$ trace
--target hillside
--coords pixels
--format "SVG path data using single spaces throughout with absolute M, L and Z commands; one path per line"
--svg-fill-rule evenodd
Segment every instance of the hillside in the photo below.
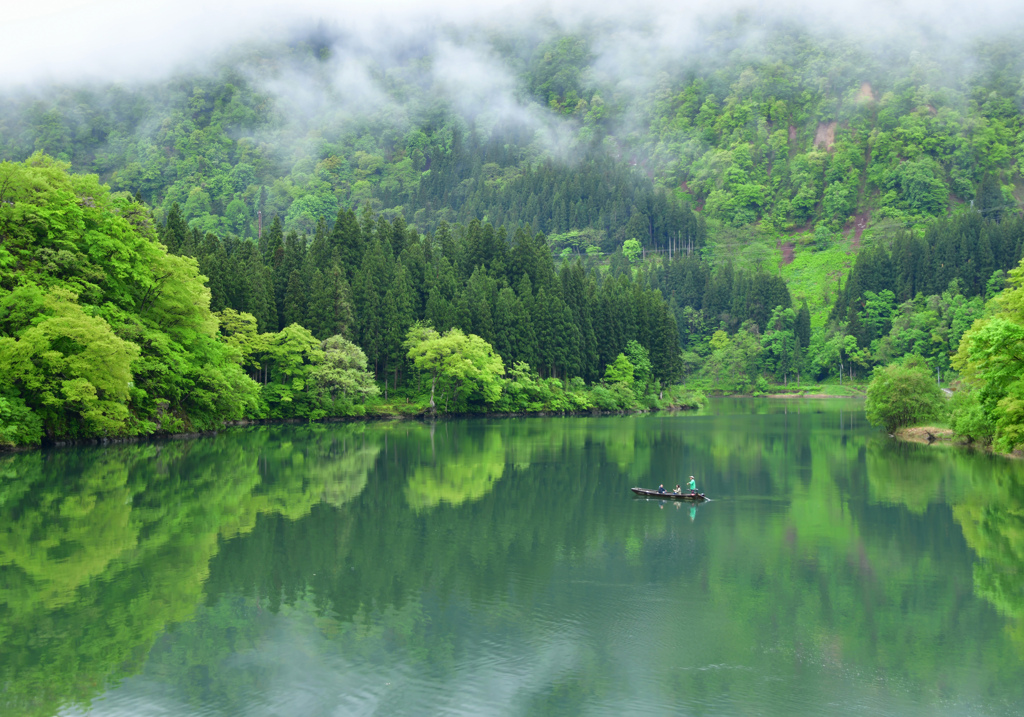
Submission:
M 947 379 L 961 338 L 1023 257 L 1024 224 L 1019 217 L 1022 55 L 997 35 L 954 46 L 930 38 L 867 40 L 770 18 L 757 25 L 739 16 L 703 25 L 684 51 L 666 52 L 663 35 L 641 22 L 622 28 L 598 20 L 568 26 L 544 19 L 509 25 L 446 25 L 420 39 L 356 37 L 321 23 L 281 38 L 231 46 L 214 61 L 127 85 L 78 83 L 7 90 L 0 97 L 0 159 L 15 188 L 0 213 L 9 230 L 0 279 L 0 300 L 12 308 L 39 288 L 59 287 L 63 303 L 35 301 L 51 319 L 83 315 L 118 348 L 123 375 L 110 390 L 88 377 L 93 393 L 41 388 L 49 375 L 27 343 L 39 326 L 10 313 L 0 337 L 21 382 L 0 396 L 0 411 L 32 436 L 121 435 L 210 426 L 232 417 L 318 417 L 376 410 L 435 410 L 443 394 L 442 410 L 563 410 L 653 407 L 677 401 L 665 388 L 683 380 L 698 388 L 747 392 L 796 381 L 865 378 L 874 367 L 913 355 Z M 177 361 L 198 371 L 205 361 L 240 387 L 238 404 L 189 403 L 197 391 L 177 387 L 145 332 L 166 330 L 147 314 L 146 287 L 159 280 L 151 267 L 110 296 L 125 270 L 104 246 L 127 242 L 179 264 L 195 313 Z M 76 225 L 68 240 L 58 214 L 94 209 L 103 217 L 99 234 Z M 423 357 L 474 356 L 472 377 Z M 25 228 L 28 215 L 47 231 L 44 242 Z M 133 377 L 149 371 L 155 384 L 145 389 Z M 116 229 L 130 207 L 133 227 Z
M 452 27 L 413 46 L 359 45 L 320 26 L 285 42 L 241 46 L 223 54 L 215 65 L 136 86 L 58 86 L 5 94 L 0 115 L 0 157 L 18 161 L 40 150 L 145 199 L 163 219 L 176 202 L 187 222 L 205 231 L 255 237 L 259 217 L 281 216 L 285 229 L 313 234 L 317 221 L 366 206 L 430 232 L 440 220 L 529 226 L 546 234 L 572 234 L 574 250 L 594 244 L 607 253 L 632 236 L 651 248 L 687 247 L 689 205 L 712 224 L 740 228 L 755 223 L 768 232 L 814 231 L 818 242 L 853 228 L 854 218 L 912 226 L 966 203 L 988 214 L 1017 207 L 1022 139 L 1019 105 L 1021 54 L 999 38 L 977 43 L 955 58 L 946 44 L 882 47 L 779 22 L 756 34 L 741 21 L 708 28 L 697 47 L 677 58 L 646 57 L 646 75 L 623 82 L 626 67 L 608 68 L 613 29 L 595 22 L 570 34 L 543 23 L 512 29 Z

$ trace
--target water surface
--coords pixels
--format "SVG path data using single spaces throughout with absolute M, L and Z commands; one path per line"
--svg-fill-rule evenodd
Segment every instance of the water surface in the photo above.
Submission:
M 700 414 L 261 427 L 205 439 L 118 447 L 55 450 L 0 458 L 0 712 L 21 715 L 240 715 L 1019 714 L 1024 698 L 1024 486 L 1020 463 L 952 449 L 896 444 L 868 426 L 857 401 L 720 400 Z M 681 484 L 691 473 L 713 501 L 699 506 L 635 499 L 628 487 Z

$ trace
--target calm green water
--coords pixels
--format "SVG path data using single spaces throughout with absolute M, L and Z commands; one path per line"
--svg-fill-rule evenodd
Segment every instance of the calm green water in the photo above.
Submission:
M 0 458 L 0 713 L 16 715 L 222 715 L 1019 714 L 1024 704 L 1024 464 L 959 451 L 894 444 L 866 425 L 859 402 L 720 400 L 704 413 L 654 416 L 264 427 L 196 441 L 52 451 Z M 692 473 L 713 501 L 697 507 L 632 498 L 629 486 L 674 485 Z

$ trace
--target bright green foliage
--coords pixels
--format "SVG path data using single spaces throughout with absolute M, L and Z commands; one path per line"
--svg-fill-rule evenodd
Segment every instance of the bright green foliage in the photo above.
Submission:
M 0 395 L 0 448 L 8 448 L 17 446 L 38 444 L 42 440 L 43 432 L 42 421 L 38 415 L 29 408 L 21 398 L 17 397 Z
M 992 437 L 994 445 L 1001 450 L 1010 451 L 1024 443 L 1024 263 L 1010 272 L 1009 287 L 986 304 L 986 316 L 976 321 L 962 338 L 953 365 L 960 373 L 966 389 L 975 393 L 978 402 L 959 406 L 954 418 L 958 433 L 982 440 Z
M 312 385 L 311 390 L 321 392 L 331 404 L 330 415 L 352 411 L 356 403 L 379 394 L 379 389 L 366 369 L 367 363 L 365 355 L 359 347 L 341 336 L 334 336 L 321 343 L 322 357 L 309 373 L 309 379 Z
M 623 253 L 630 262 L 631 264 L 635 264 L 640 257 L 641 251 L 641 244 L 636 238 L 629 238 L 623 244 L 622 249 Z
M 633 368 L 633 390 L 638 398 L 644 398 L 653 387 L 653 370 L 647 349 L 635 340 L 630 340 L 626 345 L 625 354 Z
M 990 444 L 995 431 L 992 418 L 987 414 L 976 392 L 966 389 L 956 391 L 950 399 L 950 425 L 956 435 L 974 441 L 985 444 Z
M 632 390 L 634 383 L 634 367 L 625 355 L 620 353 L 617 357 L 615 361 L 607 366 L 604 378 L 605 383 L 612 385 L 622 385 L 627 389 Z
M 255 407 L 256 385 L 242 373 L 235 350 L 217 340 L 216 321 L 209 310 L 210 292 L 202 283 L 194 259 L 170 255 L 156 240 L 146 209 L 127 196 L 111 194 L 94 176 L 69 175 L 65 165 L 38 155 L 25 164 L 0 163 L 0 364 L 18 401 L 37 416 L 49 438 L 129 435 L 212 427 Z
M 509 378 L 504 387 L 501 406 L 502 410 L 511 411 L 535 412 L 545 410 L 544 393 L 542 386 L 542 381 L 526 362 L 518 361 L 509 370 Z
M 874 360 L 880 363 L 887 363 L 905 355 L 917 355 L 923 357 L 931 369 L 937 369 L 943 374 L 950 369 L 950 358 L 956 351 L 962 337 L 973 321 L 982 314 L 983 302 L 979 295 L 969 299 L 960 294 L 956 284 L 940 295 L 920 296 L 897 307 L 891 318 L 891 329 L 879 339 L 871 341 L 871 348 Z
M 267 351 L 270 343 L 271 334 L 259 334 L 255 317 L 251 314 L 228 308 L 215 313 L 223 342 L 237 350 L 240 356 L 241 365 L 249 371 L 254 374 L 260 366 L 259 357 Z
M 316 340 L 309 330 L 297 324 L 291 324 L 271 338 L 265 354 L 270 365 L 270 380 L 262 389 L 262 396 L 268 405 L 270 417 L 287 418 L 307 416 L 322 417 L 314 392 L 306 390 L 316 365 L 322 362 L 324 353 L 321 342 Z
M 116 336 L 107 321 L 86 315 L 75 301 L 78 297 L 63 289 L 52 289 L 42 303 L 42 314 L 16 337 L 0 337 L 0 373 L 10 381 L 53 434 L 67 436 L 114 436 L 125 432 L 129 412 L 126 404 L 132 379 L 131 365 L 140 355 L 139 347 Z M 24 292 L 14 291 L 5 301 L 20 301 Z
M 779 380 L 786 381 L 791 373 L 799 372 L 800 364 L 799 344 L 795 329 L 796 325 L 796 314 L 792 309 L 779 306 L 774 309 L 765 331 L 761 339 L 761 344 L 764 351 L 764 362 L 766 370 Z
M 613 363 L 607 365 L 602 386 L 595 386 L 592 391 L 592 400 L 597 407 L 603 410 L 625 410 L 635 408 L 637 404 L 637 399 L 644 396 L 644 385 L 637 380 L 635 366 L 625 354 L 619 353 Z M 649 376 L 649 361 L 647 367 Z
M 516 362 L 509 370 L 509 378 L 504 382 L 501 399 L 496 407 L 500 410 L 514 412 L 538 412 L 543 411 L 554 412 L 585 411 L 593 407 L 592 392 L 588 391 L 583 379 L 577 377 L 572 379 L 567 389 L 558 379 L 542 379 L 526 362 Z
M 450 402 L 456 406 L 463 402 L 477 400 L 494 405 L 501 396 L 504 367 L 500 357 L 495 353 L 490 345 L 478 336 L 464 333 L 456 327 L 440 335 L 429 325 L 418 323 L 410 328 L 405 343 L 408 358 L 416 369 L 429 375 L 431 380 L 430 406 L 435 407 L 435 390 L 440 389 L 445 400 L 446 411 Z
M 716 331 L 709 343 L 711 354 L 707 359 L 701 372 L 701 377 L 712 382 L 712 386 L 745 393 L 751 390 L 757 378 L 759 361 L 763 350 L 757 337 L 748 328 L 739 330 L 732 338 L 723 330 Z
M 937 418 L 946 412 L 945 398 L 926 368 L 900 363 L 876 369 L 867 390 L 865 409 L 868 420 L 874 425 L 883 426 L 887 432 L 892 433 L 898 429 L 912 424 Z

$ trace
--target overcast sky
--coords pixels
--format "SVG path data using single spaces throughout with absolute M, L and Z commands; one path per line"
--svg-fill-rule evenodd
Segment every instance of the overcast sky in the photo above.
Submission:
M 662 46 L 676 39 L 684 46 L 697 18 L 751 8 L 755 14 L 782 13 L 868 38 L 890 36 L 927 25 L 930 37 L 959 37 L 987 28 L 1002 28 L 1024 16 L 1024 0 L 974 0 L 862 0 L 856 3 L 824 3 L 819 0 L 790 0 L 784 3 L 755 0 L 636 0 L 626 3 L 603 0 L 384 0 L 178 0 L 10 0 L 2 10 L 3 31 L 0 43 L 0 88 L 47 80 L 76 80 L 84 77 L 118 81 L 157 78 L 186 62 L 199 62 L 239 40 L 276 34 L 297 23 L 324 19 L 338 27 L 353 30 L 376 28 L 384 33 L 413 31 L 425 21 L 506 23 L 544 12 L 568 27 L 582 18 L 634 17 L 645 12 L 658 18 L 653 24 Z

